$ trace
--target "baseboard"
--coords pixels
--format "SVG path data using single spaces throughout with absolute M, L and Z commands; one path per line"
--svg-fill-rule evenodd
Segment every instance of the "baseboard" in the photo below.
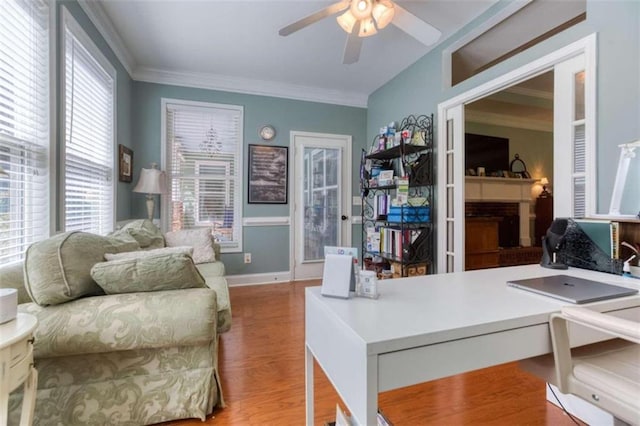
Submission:
M 227 282 L 229 286 L 241 286 L 252 285 L 273 284 L 291 281 L 291 275 L 289 271 L 285 271 L 281 272 L 275 272 L 255 274 L 235 275 L 230 275 L 226 276 Z

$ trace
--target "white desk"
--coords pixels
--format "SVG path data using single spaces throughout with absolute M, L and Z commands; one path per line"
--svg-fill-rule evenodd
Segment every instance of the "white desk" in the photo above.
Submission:
M 389 280 L 379 282 L 380 299 L 355 298 L 347 300 L 322 297 L 319 287 L 307 288 L 305 298 L 306 391 L 307 425 L 313 425 L 313 359 L 317 361 L 347 406 L 356 424 L 376 425 L 378 393 L 478 369 L 552 352 L 548 327 L 548 316 L 567 303 L 506 286 L 506 281 L 563 273 L 640 289 L 640 280 L 573 268 L 566 271 L 555 271 L 535 265 L 521 266 Z M 640 295 L 589 304 L 591 308 L 629 318 L 640 318 Z M 580 345 L 598 340 L 600 336 L 578 332 L 571 344 Z

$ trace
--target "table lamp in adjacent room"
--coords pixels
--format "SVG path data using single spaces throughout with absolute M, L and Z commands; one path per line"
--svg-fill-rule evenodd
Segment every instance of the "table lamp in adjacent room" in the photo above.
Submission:
M 540 180 L 540 184 L 541 184 L 543 189 L 540 195 L 538 196 L 541 198 L 545 198 L 550 196 L 551 195 L 547 190 L 547 185 L 549 185 L 549 181 L 547 177 L 542 177 Z
M 146 199 L 148 219 L 152 221 L 153 219 L 155 204 L 155 194 L 162 194 L 166 192 L 165 173 L 157 168 L 157 163 L 152 163 L 150 169 L 141 168 L 141 173 L 137 185 L 134 187 L 133 192 L 142 193 L 147 193 Z

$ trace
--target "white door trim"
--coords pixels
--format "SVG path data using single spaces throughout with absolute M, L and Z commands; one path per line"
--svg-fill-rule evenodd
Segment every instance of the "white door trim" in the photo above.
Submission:
M 310 137 L 322 139 L 332 139 L 337 140 L 346 144 L 346 149 L 342 156 L 342 171 L 341 194 L 343 210 L 341 213 L 349 218 L 342 222 L 342 238 L 350 247 L 352 238 L 352 228 L 353 220 L 351 199 L 352 201 L 352 186 L 351 182 L 352 170 L 352 136 L 339 134 L 321 133 L 298 131 L 290 131 L 290 138 L 289 163 L 290 165 L 289 176 L 293 176 L 290 180 L 289 197 L 290 201 L 290 241 L 289 245 L 290 249 L 290 263 L 289 268 L 292 280 L 295 280 L 295 260 L 296 253 L 295 240 L 296 228 L 297 224 L 296 207 L 298 184 L 295 178 L 295 166 L 297 148 L 295 141 L 297 137 Z
M 438 159 L 438 173 L 437 182 L 439 189 L 446 178 L 447 169 L 445 161 L 446 143 L 447 118 L 449 114 L 449 110 L 471 102 L 535 76 L 551 70 L 555 65 L 581 54 L 585 54 L 585 70 L 588 78 L 585 82 L 585 119 L 592 124 L 587 130 L 586 137 L 592 142 L 587 142 L 587 146 L 595 147 L 595 102 L 596 60 L 597 38 L 595 33 L 590 35 L 516 69 L 443 102 L 438 105 L 437 145 Z M 437 214 L 437 240 L 439 248 L 445 247 L 448 236 L 446 224 L 446 214 Z M 593 164 L 587 164 L 592 172 L 587 174 L 586 190 L 587 194 L 595 194 L 595 176 Z M 446 252 L 438 249 L 438 272 L 445 271 Z M 458 232 L 454 232 L 454 247 L 460 247 L 464 242 L 464 237 Z M 586 201 L 587 215 L 595 214 L 595 201 Z M 464 217 L 464 202 L 462 205 L 453 207 L 461 210 L 454 212 L 454 217 Z M 440 208 L 446 208 L 446 194 L 444 198 L 440 197 L 438 201 Z M 464 184 L 461 188 L 455 188 L 464 192 Z M 464 262 L 456 262 L 457 267 Z M 444 194 L 440 188 L 438 194 Z M 456 249 L 456 256 L 460 253 Z

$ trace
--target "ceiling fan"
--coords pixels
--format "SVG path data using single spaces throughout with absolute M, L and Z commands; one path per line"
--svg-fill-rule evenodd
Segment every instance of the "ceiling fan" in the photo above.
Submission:
M 441 35 L 440 31 L 396 4 L 390 0 L 342 0 L 297 21 L 279 30 L 280 36 L 287 36 L 329 16 L 345 11 L 342 15 L 337 17 L 337 22 L 348 35 L 343 58 L 343 64 L 352 64 L 358 61 L 362 43 L 362 38 L 376 34 L 378 30 L 383 29 L 389 22 L 427 46 L 436 42 Z

